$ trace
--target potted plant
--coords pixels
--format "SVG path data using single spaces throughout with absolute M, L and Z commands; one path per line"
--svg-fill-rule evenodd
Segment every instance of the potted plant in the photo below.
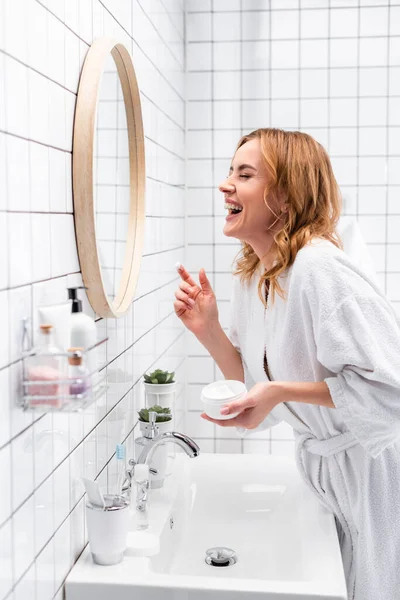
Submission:
M 149 374 L 144 374 L 144 382 L 146 398 L 146 405 L 148 406 L 173 407 L 175 397 L 176 383 L 174 380 L 174 372 L 164 371 L 160 369 L 157 369 Z

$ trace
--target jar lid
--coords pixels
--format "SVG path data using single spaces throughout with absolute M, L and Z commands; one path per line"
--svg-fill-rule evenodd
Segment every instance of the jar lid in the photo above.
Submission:
M 78 366 L 82 364 L 82 354 L 83 348 L 78 347 L 80 348 L 69 348 L 67 352 L 73 355 L 68 357 L 68 363 L 73 366 Z
M 201 393 L 201 397 L 203 401 L 216 404 L 229 402 L 241 398 L 247 391 L 247 390 L 243 382 L 232 380 L 219 380 L 204 387 Z

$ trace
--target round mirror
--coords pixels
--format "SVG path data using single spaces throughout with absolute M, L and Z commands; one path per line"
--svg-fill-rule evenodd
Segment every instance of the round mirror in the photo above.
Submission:
M 108 38 L 99 38 L 89 49 L 82 71 L 79 87 L 75 117 L 73 151 L 73 183 L 75 226 L 82 277 L 91 306 L 98 315 L 105 317 L 121 317 L 126 311 L 132 302 L 137 281 L 142 253 L 145 210 L 144 205 L 145 172 L 143 127 L 138 87 L 131 58 L 125 47 Z

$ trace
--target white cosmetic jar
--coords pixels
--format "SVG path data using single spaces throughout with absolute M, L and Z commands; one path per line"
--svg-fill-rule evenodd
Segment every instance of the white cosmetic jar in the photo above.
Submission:
M 219 380 L 208 385 L 203 388 L 201 394 L 201 398 L 204 407 L 204 411 L 209 417 L 220 420 L 232 419 L 240 413 L 234 413 L 227 415 L 221 415 L 220 411 L 223 406 L 228 403 L 236 400 L 240 400 L 247 392 L 246 386 L 241 381 L 233 380 Z

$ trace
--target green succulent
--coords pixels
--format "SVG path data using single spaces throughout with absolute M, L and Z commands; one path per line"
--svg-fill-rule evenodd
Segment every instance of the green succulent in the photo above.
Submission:
M 170 373 L 168 371 L 164 371 L 157 369 L 148 375 L 144 374 L 145 383 L 156 384 L 161 384 L 172 383 L 174 382 L 173 378 L 175 373 L 174 372 Z
M 149 415 L 149 411 L 153 411 L 157 413 L 156 418 L 156 422 L 166 422 L 172 419 L 170 408 L 163 408 L 159 405 L 155 405 L 149 408 L 144 408 L 138 411 L 139 416 L 139 420 L 145 422 L 150 422 Z

